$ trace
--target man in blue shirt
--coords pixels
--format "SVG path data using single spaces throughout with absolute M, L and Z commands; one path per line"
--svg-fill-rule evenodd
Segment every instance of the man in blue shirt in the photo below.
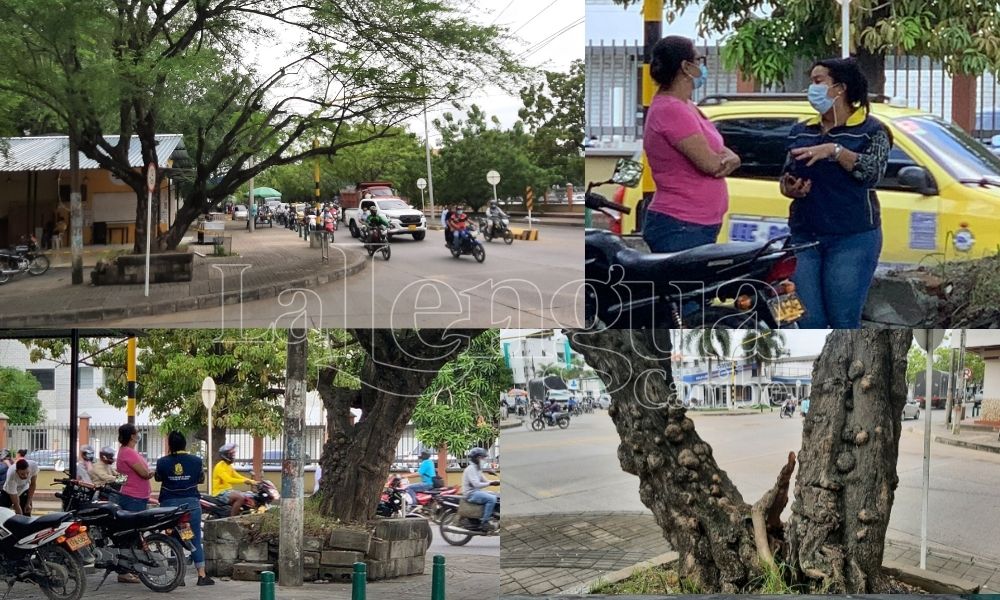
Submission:
M 431 456 L 430 452 L 425 449 L 420 453 L 419 457 L 421 461 L 418 470 L 418 474 L 421 478 L 420 483 L 410 484 L 408 489 L 412 491 L 414 499 L 416 492 L 429 490 L 434 488 L 433 482 L 436 472 Z
M 203 459 L 186 453 L 186 438 L 181 432 L 173 431 L 168 436 L 168 448 L 170 453 L 157 461 L 154 477 L 161 485 L 159 496 L 159 504 L 164 507 L 184 506 L 190 511 L 190 523 L 194 537 L 192 541 L 194 548 L 192 559 L 198 572 L 197 586 L 214 585 L 214 581 L 205 572 L 205 559 L 201 529 L 202 517 L 198 485 L 204 482 Z

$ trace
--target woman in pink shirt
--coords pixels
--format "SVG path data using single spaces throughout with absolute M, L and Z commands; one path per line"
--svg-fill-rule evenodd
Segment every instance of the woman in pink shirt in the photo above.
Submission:
M 721 135 L 691 100 L 693 91 L 704 85 L 708 75 L 704 57 L 698 54 L 692 40 L 679 36 L 668 36 L 657 42 L 652 51 L 651 76 L 660 87 L 648 110 L 644 131 L 643 145 L 656 187 L 655 194 L 645 214 L 643 226 L 643 237 L 653 252 L 675 252 L 706 244 L 715 243 L 728 205 L 728 193 L 724 178 L 740 166 L 740 158 L 724 145 Z
M 135 449 L 140 435 L 133 424 L 125 424 L 120 427 L 118 436 L 121 446 L 117 458 L 116 470 L 127 478 L 120 491 L 121 498 L 118 503 L 122 509 L 129 511 L 139 511 L 146 510 L 151 492 L 151 485 L 149 480 L 153 478 L 154 474 L 143 457 Z

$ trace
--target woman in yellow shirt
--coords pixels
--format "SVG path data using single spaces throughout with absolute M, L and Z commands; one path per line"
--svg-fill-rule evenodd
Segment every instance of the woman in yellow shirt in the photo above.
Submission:
M 231 516 L 238 516 L 247 500 L 247 495 L 240 491 L 233 489 L 233 485 L 250 484 L 254 486 L 257 482 L 238 473 L 232 465 L 235 460 L 238 447 L 236 444 L 228 443 L 219 448 L 220 460 L 213 469 L 213 490 L 221 500 L 231 506 Z

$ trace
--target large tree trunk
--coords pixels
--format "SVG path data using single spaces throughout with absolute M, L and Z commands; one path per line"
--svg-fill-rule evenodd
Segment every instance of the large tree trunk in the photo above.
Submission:
M 886 591 L 886 582 L 881 571 L 885 535 L 898 479 L 896 469 L 902 410 L 906 400 L 906 355 L 911 339 L 910 331 L 836 330 L 830 334 L 814 371 L 809 413 L 804 425 L 800 464 L 788 532 L 790 559 L 814 585 L 833 593 L 880 593 Z
M 570 343 L 598 373 L 614 399 L 609 411 L 622 441 L 617 452 L 623 470 L 639 476 L 641 501 L 652 511 L 667 540 L 680 555 L 678 573 L 705 593 L 745 591 L 777 561 L 788 565 L 786 584 L 801 584 L 803 589 L 853 593 L 885 590 L 880 573 L 882 551 L 896 480 L 895 469 L 902 407 L 905 400 L 905 364 L 909 331 L 839 331 L 832 333 L 814 371 L 815 390 L 804 429 L 802 472 L 796 486 L 796 501 L 788 531 L 779 518 L 788 501 L 788 491 L 795 464 L 794 452 L 781 467 L 774 487 L 750 507 L 713 458 L 711 448 L 699 437 L 675 394 L 670 365 L 670 348 L 653 342 L 654 332 L 635 330 L 608 330 L 600 332 L 568 331 Z
M 373 517 L 386 479 L 395 456 L 398 442 L 420 396 L 443 366 L 467 348 L 472 338 L 479 334 L 481 330 L 433 330 L 409 331 L 364 329 L 350 331 L 365 355 L 359 378 L 360 389 L 349 389 L 333 385 L 338 372 L 333 366 L 319 370 L 318 389 L 328 413 L 328 439 L 323 448 L 321 460 L 323 475 L 320 485 L 322 514 L 347 522 L 364 522 Z M 350 408 L 361 408 L 362 416 L 355 424 L 351 422 Z

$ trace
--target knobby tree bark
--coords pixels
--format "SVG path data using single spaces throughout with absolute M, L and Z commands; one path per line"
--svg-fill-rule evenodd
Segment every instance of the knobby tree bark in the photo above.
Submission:
M 909 331 L 836 331 L 831 334 L 813 372 L 814 392 L 806 421 L 792 517 L 788 523 L 781 522 L 796 461 L 794 452 L 780 468 L 775 485 L 751 507 L 712 456 L 712 448 L 699 437 L 674 388 L 670 364 L 669 336 L 642 330 L 575 331 L 568 331 L 570 343 L 598 373 L 614 399 L 609 411 L 621 440 L 617 453 L 623 470 L 639 477 L 641 501 L 652 511 L 667 540 L 680 555 L 679 574 L 705 593 L 751 591 L 780 562 L 786 583 L 805 589 L 841 593 L 884 592 L 889 582 L 881 576 L 882 548 L 896 481 L 895 469 L 902 407 L 905 402 L 905 364 Z
M 420 396 L 442 367 L 461 353 L 481 330 L 425 330 L 415 331 L 360 329 L 349 332 L 364 355 L 358 378 L 359 390 L 334 384 L 339 372 L 335 365 L 319 369 L 317 387 L 327 411 L 328 441 L 324 444 L 321 461 L 323 474 L 320 485 L 321 511 L 324 515 L 351 523 L 364 522 L 374 517 L 377 504 L 394 458 L 399 440 Z M 351 408 L 361 408 L 362 414 L 355 424 L 351 422 Z

